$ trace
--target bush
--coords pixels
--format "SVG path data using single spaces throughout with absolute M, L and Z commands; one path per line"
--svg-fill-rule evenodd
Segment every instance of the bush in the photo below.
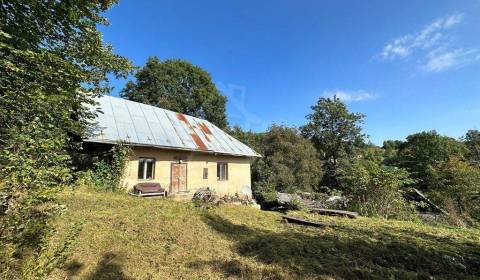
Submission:
M 311 192 L 317 189 L 323 174 L 322 167 L 322 163 L 318 158 L 317 152 L 310 140 L 303 138 L 296 128 L 283 126 L 273 125 L 262 137 L 260 144 L 263 157 L 252 164 L 252 170 L 253 190 L 255 194 L 265 192 L 276 191 L 292 193 L 296 191 L 304 191 Z
M 385 218 L 410 219 L 413 217 L 413 209 L 404 199 L 402 188 L 407 184 L 412 182 L 407 171 L 398 168 L 382 166 L 370 161 L 362 160 L 357 160 L 342 169 L 341 182 L 345 190 L 345 193 L 349 200 L 349 207 L 353 210 L 358 212 L 362 215 Z
M 131 154 L 131 148 L 123 144 L 118 144 L 114 146 L 107 152 L 100 156 L 94 161 L 92 169 L 84 171 L 77 181 L 77 185 L 85 185 L 93 188 L 98 191 L 118 191 L 121 187 L 121 182 L 126 166 L 127 161 Z
M 475 195 L 480 192 L 480 169 L 466 161 L 454 157 L 446 162 L 436 164 L 428 168 L 428 186 L 429 190 L 427 193 L 431 199 L 443 207 L 448 209 L 450 216 L 460 218 L 453 222 L 456 224 L 463 224 L 459 219 L 471 225 L 475 220 L 480 220 L 480 208 L 479 203 L 475 201 Z

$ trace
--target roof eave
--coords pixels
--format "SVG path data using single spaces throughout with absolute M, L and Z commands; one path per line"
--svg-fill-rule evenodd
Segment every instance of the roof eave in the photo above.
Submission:
M 211 150 L 207 150 L 191 149 L 179 147 L 150 144 L 139 143 L 127 142 L 121 142 L 124 144 L 129 146 L 142 147 L 146 147 L 162 149 L 170 150 L 194 152 L 211 154 L 218 155 L 226 155 L 231 156 L 242 157 L 261 158 L 262 156 L 255 152 L 255 154 L 253 155 L 242 154 L 228 153 L 220 152 Z M 119 142 L 115 141 L 99 139 L 85 139 L 82 141 L 91 143 L 114 144 L 119 144 Z

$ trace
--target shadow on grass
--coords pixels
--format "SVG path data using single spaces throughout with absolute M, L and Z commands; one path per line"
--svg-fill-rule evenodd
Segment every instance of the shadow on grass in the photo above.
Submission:
M 102 259 L 98 263 L 94 271 L 84 279 L 93 280 L 129 280 L 134 278 L 127 277 L 122 271 L 122 261 L 120 257 L 115 253 L 111 252 L 107 252 L 103 254 Z
M 84 266 L 84 265 L 76 260 L 74 260 L 65 264 L 65 265 L 63 268 L 63 269 L 66 273 L 67 277 L 67 279 L 69 279 L 74 276 L 78 274 L 78 273 Z
M 449 279 L 459 279 L 472 278 L 480 275 L 480 255 L 474 252 L 479 249 L 451 239 L 449 246 L 442 246 L 445 241 L 440 242 L 434 239 L 424 241 L 430 246 L 421 246 L 407 236 L 401 237 L 385 230 L 372 239 L 372 230 L 366 229 L 352 229 L 345 227 L 337 227 L 333 230 L 313 229 L 300 226 L 289 226 L 285 231 L 280 233 L 264 230 L 254 229 L 244 225 L 237 225 L 217 215 L 206 213 L 203 218 L 206 224 L 221 234 L 235 242 L 234 248 L 240 256 L 249 257 L 258 262 L 265 264 L 272 264 L 299 278 L 308 278 L 329 277 L 351 279 L 431 279 L 431 277 Z M 251 269 L 239 263 L 221 262 L 203 263 L 229 277 L 253 278 Z M 283 277 L 279 274 L 275 274 L 271 271 L 266 271 L 263 276 L 254 278 L 278 279 Z M 427 235 L 418 238 L 429 238 Z M 457 248 L 452 252 L 451 247 Z

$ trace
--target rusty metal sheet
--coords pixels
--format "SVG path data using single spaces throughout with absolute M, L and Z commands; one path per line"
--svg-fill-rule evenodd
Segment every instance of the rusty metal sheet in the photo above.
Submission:
M 93 135 L 84 140 L 88 142 L 94 142 L 115 143 L 121 141 L 134 145 L 148 146 L 162 148 L 185 150 L 242 156 L 257 157 L 261 156 L 252 149 L 226 133 L 208 121 L 156 107 L 135 102 L 112 96 L 103 96 L 97 99 L 98 105 L 90 109 L 99 110 L 97 118 L 92 126 Z

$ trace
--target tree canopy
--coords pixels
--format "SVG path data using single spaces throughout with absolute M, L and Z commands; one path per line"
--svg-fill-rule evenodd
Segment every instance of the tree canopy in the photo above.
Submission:
M 464 138 L 464 141 L 468 149 L 468 153 L 467 155 L 470 161 L 476 164 L 480 164 L 480 131 L 476 130 L 469 130 L 466 134 Z
M 320 98 L 316 104 L 311 107 L 312 113 L 307 116 L 308 123 L 302 127 L 302 132 L 305 137 L 312 140 L 319 152 L 321 159 L 325 162 L 326 176 L 324 182 L 327 186 L 338 187 L 337 174 L 337 170 L 339 161 L 352 155 L 356 147 L 363 145 L 365 136 L 362 132 L 363 114 L 349 112 L 346 106 L 338 97 L 334 96 L 333 98 Z
M 14 273 L 19 266 L 13 261 L 5 261 L 4 256 L 15 256 L 20 259 L 24 252 L 37 252 L 41 247 L 42 236 L 48 231 L 47 218 L 56 211 L 55 192 L 73 179 L 69 152 L 77 147 L 92 115 L 84 105 L 93 103 L 92 97 L 109 91 L 107 75 L 111 73 L 118 77 L 126 77 L 132 68 L 127 59 L 114 54 L 111 47 L 103 43 L 101 34 L 96 26 L 108 23 L 102 15 L 115 1 L 102 0 L 84 1 L 11 1 L 2 1 L 0 8 L 0 124 L 0 230 L 0 271 Z M 4 275 L 0 275 L 12 280 L 15 275 Z M 24 250 L 28 246 L 31 250 Z
M 318 187 L 323 174 L 322 169 L 322 164 L 317 155 L 316 149 L 309 140 L 302 137 L 298 129 L 291 127 L 273 125 L 267 132 L 262 135 L 260 147 L 263 158 L 258 160 L 252 167 L 256 183 L 257 191 L 280 191 L 285 192 L 306 191 L 311 192 L 315 191 Z
M 181 60 L 171 59 L 163 61 L 156 57 L 150 57 L 147 61 L 146 65 L 135 74 L 136 81 L 129 81 L 122 91 L 121 96 L 133 101 L 144 103 L 201 118 L 208 120 L 222 129 L 226 128 L 228 124 L 226 116 L 226 97 L 221 94 L 213 82 L 209 73 L 199 67 L 194 65 L 187 61 Z
M 451 157 L 464 157 L 467 151 L 466 147 L 462 142 L 450 137 L 440 135 L 435 131 L 430 131 L 426 132 L 421 132 L 408 136 L 406 141 L 399 146 L 398 157 L 398 165 L 405 168 L 411 173 L 413 178 L 419 181 L 420 186 L 426 187 L 422 182 L 426 180 L 427 175 L 426 173 L 428 168 L 436 163 L 448 161 Z

